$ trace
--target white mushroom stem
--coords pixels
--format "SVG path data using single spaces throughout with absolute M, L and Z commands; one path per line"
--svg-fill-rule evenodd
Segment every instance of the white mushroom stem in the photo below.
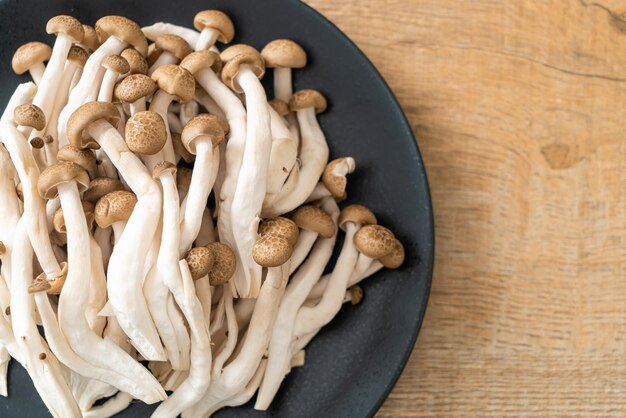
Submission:
M 172 24 L 170 23 L 158 22 L 150 26 L 143 27 L 142 31 L 148 39 L 154 42 L 161 36 L 170 34 L 172 35 L 176 35 L 182 38 L 190 45 L 196 45 L 200 35 L 200 33 L 192 29 L 185 27 Z
M 290 274 L 296 271 L 296 270 L 302 263 L 306 259 L 315 243 L 318 236 L 317 232 L 306 230 L 301 230 L 291 258 Z
M 73 90 L 80 80 L 80 79 L 82 76 L 83 71 L 83 67 L 79 67 L 75 72 L 72 78 L 72 80 L 70 86 L 70 91 Z
M 293 94 L 292 76 L 292 72 L 291 68 L 276 67 L 273 72 L 274 78 L 274 94 L 277 99 L 281 100 L 288 104 Z
M 194 100 L 201 105 L 211 114 L 221 116 L 225 116 L 224 112 L 211 96 L 208 95 L 204 89 L 196 89 L 194 96 Z
M 41 82 L 46 67 L 44 63 L 40 62 L 35 64 L 29 68 L 29 73 L 31 76 L 35 84 L 39 85 Z
M 138 99 L 134 102 L 130 104 L 130 114 L 131 116 L 137 114 L 135 113 L 141 112 L 146 110 L 146 99 L 147 98 L 143 97 Z
M 103 252 L 94 237 L 90 235 L 90 248 L 91 270 L 88 303 L 85 314 L 90 328 L 97 336 L 101 336 L 106 325 L 106 317 L 97 315 L 105 305 L 107 300 L 106 283 L 106 276 L 103 256 Z
M 184 126 L 194 117 L 198 115 L 199 111 L 199 105 L 194 99 L 188 102 L 181 105 L 180 116 L 180 123 Z
M 6 397 L 8 396 L 7 377 L 8 368 L 10 360 L 10 356 L 8 350 L 5 346 L 0 343 L 0 396 Z
M 132 395 L 124 392 L 118 392 L 113 398 L 109 399 L 103 404 L 92 408 L 86 411 L 83 411 L 83 418 L 107 418 L 115 415 L 124 410 L 129 406 L 133 399 Z
M 0 119 L 0 122 L 4 122 L 12 124 L 14 123 L 14 112 L 15 108 L 23 104 L 30 103 L 35 95 L 37 91 L 37 86 L 31 82 L 19 84 L 9 100 L 5 109 Z
M 118 72 L 110 69 L 106 69 L 104 74 L 100 88 L 98 94 L 97 101 L 108 102 L 112 102 L 113 92 L 116 84 L 120 76 Z
M 11 262 L 11 257 L 13 250 L 13 243 L 16 225 L 20 218 L 20 206 L 13 179 L 15 175 L 15 170 L 8 153 L 4 147 L 0 147 L 0 201 L 3 205 L 2 217 L 0 215 L 0 242 L 2 242 L 5 248 L 4 253 L 0 255 L 0 259 L 3 279 L 10 288 L 12 275 Z
M 183 125 L 180 120 L 178 116 L 174 113 L 170 111 L 167 116 L 167 120 L 171 132 L 179 133 L 180 134 L 181 133 L 183 129 Z
M 150 110 L 159 114 L 163 119 L 163 121 L 168 121 L 168 107 L 175 98 L 175 96 L 169 94 L 165 91 L 160 89 L 153 96 L 150 106 Z M 167 135 L 167 139 L 162 151 L 163 153 L 163 160 L 170 162 L 175 164 L 175 155 L 169 125 L 169 123 L 165 123 Z
M 305 203 L 313 202 L 327 197 L 331 197 L 332 196 L 330 192 L 322 182 L 319 182 L 315 187 L 309 196 L 305 201 Z
M 164 50 L 162 52 L 150 68 L 149 67 L 148 75 L 151 76 L 155 70 L 159 67 L 163 65 L 172 64 L 178 64 L 180 61 L 176 56 L 168 51 Z
M 200 35 L 196 43 L 190 45 L 195 45 L 195 51 L 200 51 L 209 49 L 214 46 L 220 35 L 219 31 L 209 27 L 205 27 L 200 33 Z
M 227 323 L 227 336 L 225 344 L 223 345 L 215 358 L 213 370 L 213 379 L 218 379 L 226 362 L 231 356 L 237 345 L 239 328 L 233 305 L 233 297 L 232 292 L 229 286 L 225 285 L 223 297 L 224 303 L 224 312 Z
M 111 240 L 113 231 L 112 228 L 102 228 L 96 227 L 94 233 L 94 238 L 101 252 L 102 263 L 105 270 L 106 271 L 113 248 Z
M 202 220 L 199 232 L 197 237 L 195 241 L 195 246 L 204 246 L 212 242 L 216 241 L 215 231 L 214 227 L 213 218 L 211 213 L 209 209 L 205 207 L 202 214 Z
M 292 136 L 292 134 L 285 123 L 284 119 L 268 104 L 268 109 L 270 113 L 272 141 L 266 193 L 271 196 L 279 193 L 292 168 L 296 162 L 298 154 L 298 140 Z
M 378 260 L 374 260 L 369 263 L 369 265 L 360 271 L 356 269 L 351 275 L 347 285 L 348 288 L 357 284 L 376 273 L 384 267 Z M 309 300 L 317 300 L 322 297 L 329 282 L 330 282 L 332 274 L 326 274 L 315 284 L 307 298 Z

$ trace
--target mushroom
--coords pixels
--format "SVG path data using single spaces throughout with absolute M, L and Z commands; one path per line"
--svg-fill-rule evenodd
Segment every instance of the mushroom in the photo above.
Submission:
M 169 34 L 176 35 L 184 39 L 190 46 L 195 46 L 200 35 L 197 31 L 186 27 L 163 22 L 158 22 L 150 26 L 143 27 L 142 30 L 145 36 L 150 40 L 154 42 L 158 37 Z
M 96 30 L 90 25 L 82 24 L 84 35 L 82 42 L 78 46 L 86 50 L 91 53 L 97 49 L 100 45 L 100 41 L 97 34 Z
M 322 180 L 323 184 L 333 197 L 336 199 L 344 200 L 346 197 L 346 190 L 347 182 L 346 175 L 354 172 L 356 166 L 353 158 L 349 157 L 342 158 L 339 158 L 332 161 L 326 166 L 322 175 Z
M 306 205 L 300 207 L 293 212 L 291 218 L 301 230 L 298 241 L 295 246 L 291 261 L 290 274 L 294 272 L 306 258 L 318 237 L 326 238 L 330 238 L 336 234 L 336 225 L 331 216 L 323 209 L 319 207 L 310 205 Z
M 37 86 L 31 82 L 19 84 L 9 100 L 5 109 L 0 118 L 0 122 L 13 123 L 14 113 L 15 108 L 20 105 L 30 103 L 35 94 L 37 90 Z
M 160 115 L 151 111 L 143 111 L 134 114 L 127 122 L 125 132 L 125 140 L 128 147 L 131 151 L 141 155 L 142 159 L 148 168 L 153 168 L 159 161 L 158 159 L 161 155 L 161 151 L 166 143 L 167 133 L 166 125 Z
M 16 107 L 14 111 L 14 122 L 18 127 L 18 131 L 27 138 L 32 129 L 39 130 L 44 128 L 46 124 L 46 119 L 44 113 L 38 106 L 31 104 L 23 104 Z
M 178 64 L 186 56 L 192 52 L 192 49 L 184 39 L 176 35 L 167 34 L 169 35 L 163 35 L 157 38 L 155 42 L 156 48 L 162 52 L 160 54 L 156 60 L 150 67 L 148 71 L 148 75 L 152 75 L 157 68 L 166 64 Z
M 87 149 L 80 149 L 68 144 L 60 149 L 57 155 L 57 159 L 60 161 L 66 161 L 73 162 L 80 165 L 83 169 L 87 171 L 89 178 L 95 178 L 97 173 L 96 160 L 95 156 L 91 150 Z
M 123 184 L 117 179 L 113 179 L 105 177 L 98 177 L 90 181 L 89 187 L 83 195 L 83 200 L 91 202 L 95 205 L 101 197 L 111 192 L 124 190 Z M 112 233 L 112 228 L 101 228 L 97 226 L 94 233 L 94 238 L 100 248 L 103 267 L 107 268 L 112 249 L 112 243 L 111 239 Z M 134 198 L 133 209 L 136 202 L 136 198 Z M 128 214 L 130 217 L 130 210 Z
M 191 119 L 199 114 L 199 103 L 194 100 L 192 100 L 182 105 L 181 104 L 180 117 L 180 122 L 184 127 Z M 194 97 L 195 99 L 195 94 Z
M 140 74 L 147 75 L 149 68 L 148 64 L 145 57 L 134 48 L 125 48 L 120 55 L 129 62 L 130 71 L 130 75 L 136 74 Z
M 117 81 L 120 76 L 124 75 L 130 71 L 130 65 L 126 59 L 118 55 L 109 55 L 102 63 L 102 67 L 106 70 L 102 81 L 98 95 L 98 101 L 108 102 L 112 101 L 114 88 Z
M 298 138 L 297 133 L 292 132 L 287 125 L 284 118 L 275 110 L 273 106 L 269 105 L 269 109 L 271 124 L 272 143 L 269 166 L 266 194 L 265 200 L 272 199 L 280 191 L 293 167 L 296 163 L 298 154 Z
M 19 204 L 14 181 L 15 169 L 8 153 L 4 147 L 0 146 L 0 200 L 3 204 L 2 209 L 2 215 L 0 218 L 0 260 L 2 272 L 2 283 L 6 282 L 7 287 L 10 287 L 12 275 L 11 262 L 15 229 L 21 215 Z M 3 313 L 7 307 L 0 302 Z
M 146 111 L 146 99 L 156 91 L 157 87 L 156 83 L 149 77 L 143 74 L 133 74 L 126 77 L 115 86 L 115 96 L 124 103 L 130 103 L 130 114 L 134 115 L 138 112 Z
M 83 148 L 92 148 L 97 145 L 101 147 L 137 196 L 138 201 L 120 239 L 114 249 L 109 262 L 107 287 L 112 308 L 121 326 L 144 358 L 150 360 L 162 360 L 165 356 L 155 326 L 150 316 L 141 288 L 143 277 L 144 263 L 152 240 L 155 235 L 161 207 L 161 194 L 158 186 L 151 177 L 141 160 L 129 150 L 120 134 L 110 122 L 115 122 L 120 115 L 112 103 L 90 102 L 78 108 L 69 119 L 67 128 L 68 138 L 73 145 Z
M 226 44 L 232 41 L 235 32 L 233 24 L 230 18 L 223 12 L 216 10 L 205 10 L 196 14 L 193 22 L 196 29 L 201 32 L 197 41 L 194 45 L 196 51 L 203 50 L 207 50 L 214 46 L 217 41 Z
M 303 68 L 307 63 L 307 58 L 306 53 L 302 47 L 292 40 L 286 39 L 276 39 L 267 44 L 261 52 L 266 64 L 266 68 L 274 68 L 274 94 L 276 98 L 287 103 L 290 101 L 293 93 L 292 80 L 292 69 L 297 68 Z
M 23 74 L 28 71 L 34 82 L 38 85 L 40 84 L 45 68 L 44 62 L 46 62 L 51 58 L 52 50 L 48 45 L 41 42 L 28 42 L 17 49 L 13 56 L 12 63 L 12 68 L 15 73 L 19 75 Z

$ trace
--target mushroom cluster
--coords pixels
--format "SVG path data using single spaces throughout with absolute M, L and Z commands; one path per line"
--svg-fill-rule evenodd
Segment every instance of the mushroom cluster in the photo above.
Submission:
M 153 417 L 207 417 L 222 407 L 241 405 L 257 394 L 255 409 L 267 410 L 289 370 L 305 363 L 305 346 L 347 303 L 358 304 L 364 296 L 358 283 L 383 268 L 398 268 L 404 261 L 404 247 L 390 230 L 380 225 L 368 207 L 355 204 L 338 207 L 347 197 L 347 176 L 356 169 L 351 156 L 329 161 L 329 149 L 316 115 L 327 110 L 326 98 L 317 90 L 293 90 L 292 71 L 306 66 L 307 56 L 301 45 L 286 39 L 273 40 L 260 51 L 246 44 L 227 46 L 236 34 L 230 18 L 220 11 L 206 10 L 197 14 L 192 29 L 162 22 L 143 28 L 123 16 L 105 16 L 91 27 L 70 16 L 53 16 L 45 30 L 56 37 L 53 47 L 32 41 L 17 49 L 11 66 L 17 74 L 29 73 L 33 81 L 18 85 L 0 119 L 0 368 L 0 394 L 7 396 L 7 365 L 12 357 L 24 366 L 48 409 L 56 417 L 109 417 L 126 408 L 135 399 L 157 406 Z M 260 81 L 268 68 L 273 69 L 273 91 L 267 92 Z M 329 265 L 340 231 L 345 233 L 335 266 Z

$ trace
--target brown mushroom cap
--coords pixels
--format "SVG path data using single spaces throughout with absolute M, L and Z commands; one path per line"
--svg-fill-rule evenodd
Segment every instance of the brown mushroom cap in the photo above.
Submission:
M 125 129 L 125 141 L 131 151 L 142 154 L 153 155 L 160 151 L 166 143 L 167 137 L 167 133 L 165 123 L 162 118 L 158 113 L 151 111 L 138 112 L 128 119 Z
M 235 92 L 242 93 L 243 91 L 237 80 L 237 76 L 242 66 L 249 68 L 259 79 L 262 78 L 265 72 L 265 64 L 261 55 L 258 51 L 249 45 L 241 44 L 229 47 L 222 52 L 220 56 L 224 64 L 221 72 L 222 81 Z
M 67 262 L 61 262 L 59 264 L 62 270 L 60 275 L 52 280 L 48 280 L 45 273 L 41 273 L 38 277 L 34 279 L 28 290 L 29 293 L 34 293 L 42 291 L 45 291 L 49 294 L 54 295 L 58 295 L 60 294 L 66 279 L 68 272 L 68 267 Z
M 195 91 L 195 80 L 192 74 L 185 69 L 177 65 L 171 64 L 167 64 L 159 67 L 154 71 L 151 77 L 158 84 L 159 88 L 165 91 L 169 94 L 178 97 L 183 104 L 193 99 Z
M 30 127 L 36 130 L 43 130 L 46 125 L 46 120 L 44 112 L 38 106 L 31 104 L 26 103 L 18 106 L 14 109 L 14 122 L 18 125 Z
M 94 51 L 100 46 L 100 42 L 97 34 L 95 30 L 92 26 L 83 24 L 82 27 L 83 27 L 84 35 L 83 39 L 81 43 L 82 44 L 87 47 L 90 51 Z
M 103 60 L 102 65 L 107 70 L 117 73 L 121 75 L 128 73 L 130 70 L 130 65 L 126 59 L 118 55 L 109 55 Z
M 395 269 L 401 266 L 405 259 L 405 250 L 403 244 L 397 239 L 395 239 L 394 244 L 392 251 L 388 254 L 384 256 L 379 258 L 379 260 L 383 265 L 385 267 L 391 269 Z
M 176 179 L 177 181 L 177 189 L 182 192 L 187 193 L 189 189 L 192 175 L 192 170 L 186 167 L 178 167 Z
M 289 106 L 292 111 L 302 110 L 307 108 L 314 107 L 316 113 L 320 113 L 325 111 L 327 107 L 327 102 L 325 98 L 319 91 L 311 89 L 305 89 L 297 92 L 290 98 Z
M 171 136 L 174 150 L 185 162 L 190 163 L 195 160 L 195 155 L 189 152 L 182 142 L 181 135 L 182 134 L 171 132 Z
M 13 70 L 16 74 L 21 75 L 37 64 L 42 63 L 50 59 L 52 52 L 51 47 L 41 42 L 28 42 L 17 49 L 13 56 L 12 65 Z
M 292 219 L 299 228 L 315 232 L 324 238 L 330 238 L 335 235 L 337 227 L 329 214 L 319 207 L 308 205 L 297 208 L 292 215 Z
M 68 53 L 67 60 L 74 63 L 79 67 L 84 67 L 89 55 L 87 51 L 79 46 L 73 45 Z
M 114 191 L 123 191 L 124 189 L 123 183 L 120 180 L 106 177 L 98 177 L 90 181 L 88 189 L 85 192 L 83 196 L 83 200 L 91 202 L 95 204 L 99 199 L 105 195 Z
M 179 36 L 171 34 L 167 34 L 158 37 L 155 42 L 156 47 L 162 50 L 170 53 L 175 56 L 179 60 L 181 60 L 194 51 L 185 40 Z
M 37 149 L 41 149 L 43 148 L 45 144 L 43 138 L 41 137 L 35 137 L 29 140 L 30 143 L 32 148 Z
M 188 264 L 191 275 L 194 280 L 197 280 L 209 274 L 209 271 L 212 269 L 215 259 L 214 253 L 209 249 L 205 247 L 195 247 L 190 250 L 185 257 Z
M 133 74 L 126 77 L 115 85 L 115 94 L 117 98 L 123 102 L 132 103 L 140 99 L 151 95 L 156 91 L 157 87 L 156 83 L 149 76 L 142 74 Z
M 206 68 L 211 68 L 216 74 L 221 70 L 222 62 L 218 53 L 208 50 L 203 50 L 190 53 L 181 61 L 180 66 L 188 70 L 193 75 Z
M 152 171 L 152 177 L 155 179 L 159 179 L 161 175 L 167 173 L 171 173 L 172 175 L 176 175 L 177 169 L 176 165 L 170 162 L 166 161 L 159 161 L 154 167 Z
M 269 101 L 270 106 L 281 116 L 285 116 L 290 113 L 289 112 L 289 107 L 287 103 L 279 99 L 276 99 L 276 98 Z
M 365 225 L 357 231 L 354 237 L 354 242 L 358 250 L 366 256 L 374 259 L 378 259 L 391 253 L 395 247 L 395 236 L 390 230 L 380 225 Z
M 103 119 L 115 126 L 117 126 L 120 116 L 115 105 L 108 102 L 88 102 L 76 109 L 69 119 L 67 125 L 67 136 L 71 144 L 79 148 L 99 149 L 98 143 L 87 134 L 87 129 L 92 122 Z
M 293 247 L 285 237 L 272 234 L 266 234 L 256 241 L 253 247 L 252 257 L 256 263 L 264 267 L 276 267 L 281 265 L 288 261 L 293 251 Z
M 264 220 L 260 223 L 258 232 L 261 237 L 268 235 L 276 235 L 285 238 L 291 246 L 295 246 L 299 236 L 299 229 L 295 222 L 290 219 L 283 217 L 275 217 Z
M 94 152 L 88 149 L 79 149 L 70 144 L 68 144 L 59 149 L 57 156 L 58 161 L 67 161 L 75 163 L 79 165 L 88 172 L 90 178 L 95 178 L 97 174 L 97 162 Z
M 68 37 L 74 43 L 80 43 L 83 41 L 85 33 L 82 24 L 76 19 L 70 16 L 64 15 L 60 15 L 52 18 L 47 22 L 46 31 L 49 34 L 53 34 L 58 35 L 62 34 Z
M 95 206 L 95 218 L 96 222 L 100 228 L 106 228 L 119 221 L 127 221 L 130 217 L 137 202 L 136 194 L 126 191 L 115 191 L 105 195 L 98 200 Z
M 126 59 L 130 67 L 130 74 L 144 74 L 144 75 L 148 73 L 149 67 L 145 57 L 133 48 L 128 48 L 121 52 L 121 56 Z
M 234 274 L 236 267 L 236 256 L 230 247 L 220 242 L 212 242 L 205 247 L 212 252 L 214 256 L 214 263 L 212 268 L 209 272 L 209 281 L 212 286 L 221 285 L 227 283 Z
M 40 196 L 45 199 L 53 199 L 58 195 L 57 185 L 72 181 L 76 181 L 79 192 L 83 192 L 88 188 L 89 182 L 89 177 L 86 171 L 79 165 L 75 163 L 66 161 L 57 163 L 51 166 L 46 167 L 40 174 L 37 185 Z
M 225 134 L 223 127 L 223 122 L 220 116 L 203 113 L 196 116 L 191 119 L 184 128 L 181 136 L 181 140 L 186 149 L 191 153 L 195 155 L 196 153 L 196 141 L 200 139 L 210 139 L 212 142 L 214 147 L 218 146 L 220 142 L 224 140 Z
M 156 61 L 159 58 L 163 51 L 157 48 L 155 43 L 153 43 L 148 46 L 148 54 L 146 58 L 147 63 L 150 68 Z
M 364 293 L 362 288 L 358 285 L 353 285 L 355 286 L 352 286 L 348 289 L 350 293 L 350 300 L 352 305 L 358 305 L 362 300 L 364 296 Z
M 355 168 L 354 159 L 350 157 L 342 157 L 329 162 L 325 169 L 322 176 L 322 181 L 324 185 L 330 192 L 332 196 L 338 199 L 344 199 L 346 196 L 346 192 L 347 180 L 345 175 L 342 175 L 336 172 L 336 169 L 343 167 L 347 173 L 352 173 Z
M 4 255 L 6 252 L 6 247 L 4 243 L 0 241 L 0 255 Z
M 99 39 L 102 44 L 112 35 L 118 39 L 131 45 L 140 53 L 145 56 L 147 55 L 148 46 L 147 45 L 147 41 L 139 25 L 130 19 L 120 16 L 106 16 L 97 20 L 95 28 Z
M 345 223 L 350 222 L 356 223 L 362 225 L 373 225 L 377 224 L 377 220 L 374 214 L 366 207 L 362 205 L 357 204 L 353 204 L 344 208 L 341 212 L 339 216 L 338 221 L 339 227 L 345 231 Z
M 53 224 L 55 231 L 62 234 L 66 234 L 66 223 L 64 218 L 63 211 L 60 206 L 55 212 L 53 219 Z M 88 225 L 92 225 L 94 218 L 94 213 L 95 207 L 93 203 L 86 201 L 82 201 L 83 212 L 85 213 L 86 220 Z
M 229 17 L 223 12 L 216 10 L 205 10 L 195 14 L 193 25 L 199 32 L 206 28 L 213 29 L 219 33 L 217 40 L 222 43 L 228 43 L 232 41 L 235 32 L 233 23 Z
M 293 41 L 288 39 L 278 39 L 270 42 L 262 49 L 261 54 L 265 61 L 266 67 L 271 68 L 302 68 L 306 66 L 307 60 L 306 52 L 304 50 L 300 45 Z

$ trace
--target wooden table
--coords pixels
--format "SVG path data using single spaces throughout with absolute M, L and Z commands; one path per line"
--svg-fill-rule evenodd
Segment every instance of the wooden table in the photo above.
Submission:
M 365 51 L 389 83 L 410 119 L 427 167 L 433 195 L 437 233 L 436 265 L 430 304 L 414 353 L 401 379 L 380 412 L 379 417 L 471 417 L 626 416 L 626 94 L 626 0 L 308 0 L 310 4 L 334 22 Z

